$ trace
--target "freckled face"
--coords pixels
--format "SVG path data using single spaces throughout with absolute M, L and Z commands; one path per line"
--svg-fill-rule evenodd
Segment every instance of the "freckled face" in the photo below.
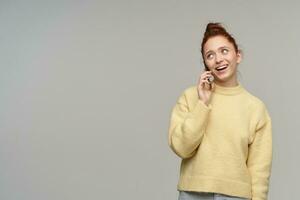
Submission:
M 224 36 L 216 36 L 207 40 L 204 46 L 204 60 L 206 65 L 213 74 L 215 78 L 216 83 L 223 85 L 237 85 L 237 76 L 236 74 L 237 70 L 237 66 L 241 61 L 241 56 L 240 51 L 236 52 L 232 43 L 227 40 Z

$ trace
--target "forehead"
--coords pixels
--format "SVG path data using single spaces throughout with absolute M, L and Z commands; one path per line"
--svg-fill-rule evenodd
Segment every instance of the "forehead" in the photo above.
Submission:
M 204 46 L 204 52 L 211 51 L 216 51 L 221 47 L 225 46 L 230 48 L 234 48 L 233 44 L 232 43 L 228 41 L 228 39 L 223 36 L 214 36 L 207 40 L 207 41 Z

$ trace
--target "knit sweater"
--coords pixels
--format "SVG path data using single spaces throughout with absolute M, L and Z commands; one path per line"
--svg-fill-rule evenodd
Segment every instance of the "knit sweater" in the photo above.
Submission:
M 271 173 L 272 161 L 272 130 L 271 119 L 264 103 L 258 98 L 251 94 L 239 83 L 233 87 L 225 87 L 214 84 L 212 95 L 208 105 L 198 98 L 197 86 L 192 86 L 186 89 L 178 99 L 176 104 L 172 110 L 168 135 L 168 143 L 172 150 L 181 158 L 180 174 L 177 189 L 185 191 L 211 192 L 216 193 L 247 198 L 254 200 L 266 200 L 268 195 L 269 181 Z

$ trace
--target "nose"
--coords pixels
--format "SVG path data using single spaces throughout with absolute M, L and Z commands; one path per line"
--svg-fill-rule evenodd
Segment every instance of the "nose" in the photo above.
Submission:
M 215 58 L 216 63 L 221 63 L 223 59 L 222 55 L 220 54 L 216 54 L 216 60 Z

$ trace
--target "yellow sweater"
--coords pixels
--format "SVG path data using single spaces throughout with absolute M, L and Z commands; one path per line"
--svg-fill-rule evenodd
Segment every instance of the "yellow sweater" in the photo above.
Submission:
M 180 173 L 179 182 L 177 186 L 177 190 L 220 193 L 228 195 L 248 198 L 254 200 L 266 200 L 268 195 L 268 190 L 272 164 L 272 130 L 271 119 L 267 110 L 263 102 L 259 99 L 251 94 L 239 83 L 239 86 L 229 87 L 222 87 L 215 84 L 209 105 L 208 106 L 198 99 L 197 86 L 192 86 L 186 89 L 177 101 L 172 111 L 168 135 L 168 142 L 170 147 L 178 156 L 182 158 L 180 169 Z

